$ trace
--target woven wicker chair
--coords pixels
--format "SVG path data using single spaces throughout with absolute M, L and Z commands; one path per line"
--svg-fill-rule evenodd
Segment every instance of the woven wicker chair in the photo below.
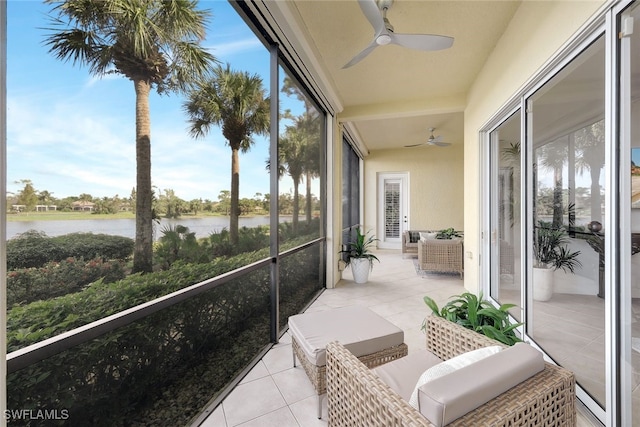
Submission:
M 417 255 L 418 253 L 418 242 L 420 238 L 420 232 L 431 232 L 427 230 L 405 230 L 402 235 L 402 255 L 404 258 L 406 254 Z
M 463 243 L 462 239 L 421 239 L 418 243 L 418 261 L 420 269 L 429 272 L 454 272 L 459 273 L 462 279 L 463 273 Z
M 328 425 L 338 427 L 358 426 L 379 427 L 433 426 L 420 412 L 411 406 L 340 344 L 332 341 L 327 347 L 327 375 Z M 572 372 L 546 362 L 545 369 L 483 405 L 452 422 L 447 426 L 538 426 L 555 427 L 576 426 L 575 397 L 575 379 Z M 482 347 L 502 344 L 439 317 L 431 316 L 427 318 L 427 349 L 443 360 Z

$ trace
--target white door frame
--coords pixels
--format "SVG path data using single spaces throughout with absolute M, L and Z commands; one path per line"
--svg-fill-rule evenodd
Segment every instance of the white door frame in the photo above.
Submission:
M 385 249 L 401 249 L 402 233 L 409 228 L 410 223 L 409 218 L 409 172 L 378 172 L 377 187 L 377 228 L 378 248 Z M 385 181 L 400 181 L 400 213 L 399 236 L 396 238 L 387 238 L 385 231 Z

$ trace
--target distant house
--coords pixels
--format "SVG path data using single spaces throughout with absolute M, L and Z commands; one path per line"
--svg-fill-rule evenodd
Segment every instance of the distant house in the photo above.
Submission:
M 57 205 L 36 205 L 36 211 L 40 212 L 43 211 L 56 211 L 57 209 Z
M 76 201 L 72 203 L 72 207 L 74 211 L 93 211 L 95 206 L 96 205 L 92 202 L 86 201 Z

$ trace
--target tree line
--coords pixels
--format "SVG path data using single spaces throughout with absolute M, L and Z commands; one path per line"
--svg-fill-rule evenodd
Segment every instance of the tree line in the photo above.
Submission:
M 30 180 L 25 179 L 18 182 L 23 185 L 22 189 L 15 194 L 7 194 L 7 201 L 8 213 L 33 212 L 47 210 L 53 210 L 61 212 L 71 212 L 77 210 L 82 210 L 81 206 L 91 206 L 90 212 L 94 214 L 115 214 L 119 212 L 135 212 L 136 192 L 133 188 L 129 197 L 122 197 L 117 194 L 111 197 L 94 197 L 87 193 L 61 198 L 54 197 L 53 193 L 47 190 L 38 191 Z M 200 198 L 188 200 L 180 198 L 173 189 L 156 189 L 153 193 L 152 207 L 155 218 L 179 218 L 184 215 L 198 215 L 203 213 L 229 216 L 231 209 L 231 195 L 229 190 L 221 190 L 216 200 L 204 199 Z M 298 196 L 297 202 L 293 192 L 279 194 L 279 215 L 293 215 L 294 211 L 312 216 L 314 211 L 320 210 L 320 200 L 312 194 L 308 201 L 306 196 Z M 256 193 L 252 198 L 244 197 L 239 199 L 239 207 L 240 215 L 268 215 L 270 211 L 270 194 Z M 79 204 L 75 202 L 85 202 L 85 204 Z M 300 210 L 303 205 L 306 210 Z

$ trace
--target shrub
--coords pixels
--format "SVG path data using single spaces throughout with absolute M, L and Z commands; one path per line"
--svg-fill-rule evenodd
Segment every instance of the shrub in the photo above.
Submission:
M 40 267 L 50 261 L 61 261 L 70 257 L 89 260 L 95 258 L 124 260 L 132 256 L 134 243 L 132 239 L 120 236 L 88 233 L 75 233 L 54 237 L 48 237 L 45 233 L 34 230 L 30 230 L 7 241 L 7 269 L 11 270 L 23 268 Z
M 49 238 L 45 233 L 33 230 L 30 230 L 15 237 L 7 241 L 6 249 L 7 269 L 12 270 L 18 268 L 22 268 L 39 267 L 50 261 L 58 261 L 66 258 L 64 254 L 64 249 Z
M 162 235 L 155 246 L 154 252 L 156 265 L 161 269 L 169 269 L 174 262 L 181 260 L 190 263 L 206 263 L 220 257 L 229 257 L 244 253 L 253 252 L 269 247 L 269 226 L 259 226 L 251 228 L 243 227 L 239 229 L 238 245 L 232 245 L 229 240 L 229 231 L 225 228 L 218 232 L 212 232 L 208 238 L 197 239 L 194 232 L 189 231 L 188 227 L 180 225 L 164 227 L 161 231 Z
M 494 307 L 492 303 L 483 299 L 482 293 L 478 296 L 468 292 L 455 296 L 440 309 L 438 307 L 434 300 L 427 296 L 424 297 L 424 301 L 436 316 L 442 317 L 448 320 L 461 325 L 467 328 L 508 345 L 512 345 L 521 340 L 515 335 L 515 329 L 523 323 L 511 324 L 509 320 L 508 309 L 515 307 L 515 304 L 502 304 L 499 308 Z M 425 326 L 423 322 L 423 331 Z
M 51 237 L 52 241 L 64 247 L 69 257 L 88 259 L 101 258 L 105 260 L 110 259 L 126 260 L 132 256 L 134 248 L 134 240 L 123 236 L 87 233 L 71 233 L 66 235 Z
M 70 418 L 63 423 L 70 426 L 101 425 L 117 426 L 162 425 L 185 425 L 269 344 L 270 298 L 270 267 L 266 266 L 185 301 L 15 372 L 7 376 L 8 404 L 9 408 L 68 409 Z M 260 251 L 216 259 L 208 263 L 190 264 L 178 260 L 166 271 L 132 275 L 112 283 L 94 282 L 79 292 L 11 308 L 7 317 L 7 345 L 10 352 L 84 325 L 178 290 L 269 257 L 269 248 Z M 322 286 L 320 250 L 314 246 L 284 259 L 280 266 L 281 302 L 282 319 L 286 324 L 286 316 L 299 312 Z M 291 240 L 282 245 L 282 251 L 309 241 L 307 236 Z
M 64 407 L 70 411 L 66 425 L 184 425 L 269 343 L 270 268 L 266 266 L 124 327 L 8 375 L 8 407 L 50 409 Z M 95 282 L 81 292 L 13 308 L 8 315 L 8 346 L 11 351 L 207 279 L 268 257 L 268 248 L 260 251 L 200 264 L 188 264 L 177 260 L 169 270 L 141 275 L 133 275 L 111 284 Z M 280 268 L 284 309 L 287 313 L 301 309 L 321 287 L 319 275 L 320 252 L 316 246 L 287 258 Z M 299 240 L 289 242 L 292 247 L 303 242 Z
M 211 233 L 208 238 L 203 241 L 203 250 L 213 258 L 221 256 L 233 256 L 241 253 L 257 251 L 266 248 L 270 247 L 269 232 L 269 226 L 259 226 L 251 228 L 241 227 L 238 231 L 238 245 L 231 245 L 229 238 L 229 232 L 225 227 L 221 231 Z
M 194 232 L 190 232 L 188 227 L 180 225 L 173 226 L 169 225 L 164 227 L 161 231 L 162 235 L 155 246 L 154 253 L 157 262 L 162 269 L 167 269 L 174 263 L 179 260 L 183 260 L 190 263 L 201 262 L 206 262 L 211 260 L 199 244 Z
M 73 292 L 77 292 L 90 283 L 100 279 L 105 283 L 110 283 L 125 277 L 125 268 L 124 261 L 119 260 L 103 261 L 100 257 L 87 261 L 68 258 L 59 262 L 50 262 L 39 268 L 29 268 L 17 269 L 7 273 L 7 306 L 10 307 L 15 304 L 24 304 L 43 299 L 47 299 Z

